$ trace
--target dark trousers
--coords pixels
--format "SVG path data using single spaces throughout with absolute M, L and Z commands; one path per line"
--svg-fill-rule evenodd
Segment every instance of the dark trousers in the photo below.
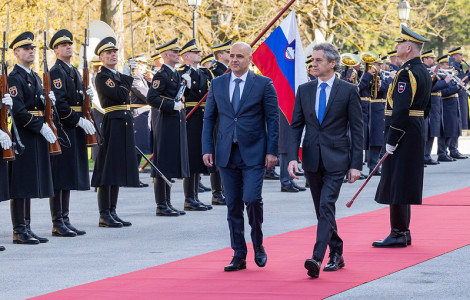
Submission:
M 282 153 L 280 154 L 279 155 L 280 175 L 280 181 L 282 186 L 287 186 L 291 184 L 293 179 L 290 176 L 287 170 L 289 161 L 288 162 L 287 153 Z
M 457 146 L 458 148 L 458 137 L 452 138 L 439 137 L 438 140 L 438 156 L 441 157 L 447 155 L 448 155 L 447 149 L 449 149 L 450 154 L 456 154 L 458 151 Z
M 262 245 L 263 239 L 262 226 L 263 216 L 262 188 L 265 169 L 265 165 L 246 166 L 242 158 L 238 147 L 234 144 L 232 147 L 228 165 L 219 169 L 224 189 L 228 211 L 227 218 L 230 232 L 231 246 L 234 251 L 234 255 L 245 259 L 247 252 L 247 248 L 244 235 L 244 206 L 246 205 L 249 222 L 251 229 L 251 238 L 254 246 Z
M 323 261 L 326 251 L 328 245 L 330 249 L 330 254 L 337 254 L 342 255 L 343 251 L 343 241 L 338 235 L 335 217 L 335 204 L 338 198 L 343 180 L 346 174 L 345 171 L 330 172 L 325 169 L 320 158 L 320 165 L 317 172 L 313 172 L 305 171 L 305 175 L 310 186 L 310 189 L 314 204 L 316 215 L 318 220 L 316 242 L 314 246 L 313 256 L 317 259 Z
M 369 146 L 369 149 L 367 153 L 368 157 L 367 158 L 367 165 L 370 170 L 373 170 L 376 166 L 380 160 L 380 158 L 381 146 Z
M 434 137 L 429 137 L 429 139 L 425 142 L 424 157 L 427 158 L 431 158 L 431 153 L 434 140 Z
M 409 230 L 410 220 L 411 216 L 411 212 L 410 205 L 390 205 L 390 220 L 391 228 L 393 229 L 397 229 L 400 231 L 404 231 Z

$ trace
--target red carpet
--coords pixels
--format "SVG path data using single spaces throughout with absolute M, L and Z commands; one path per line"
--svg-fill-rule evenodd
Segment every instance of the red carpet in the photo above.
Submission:
M 265 245 L 268 255 L 268 265 L 264 268 L 259 268 L 254 264 L 251 249 L 247 261 L 247 270 L 230 273 L 223 272 L 223 266 L 229 262 L 232 254 L 231 249 L 225 249 L 138 271 L 36 297 L 40 299 L 212 299 L 313 299 L 324 298 L 338 293 L 470 244 L 468 229 L 470 225 L 470 188 L 427 198 L 425 204 L 436 204 L 440 206 L 426 205 L 412 208 L 412 218 L 411 227 L 413 246 L 400 249 L 376 249 L 371 246 L 372 241 L 385 237 L 389 229 L 389 215 L 388 208 L 344 218 L 338 221 L 339 232 L 344 241 L 345 268 L 335 272 L 321 272 L 319 279 L 309 279 L 303 266 L 304 260 L 312 254 L 316 226 L 290 232 L 265 239 Z M 464 206 L 456 206 L 459 202 Z M 454 205 L 443 206 L 450 203 Z

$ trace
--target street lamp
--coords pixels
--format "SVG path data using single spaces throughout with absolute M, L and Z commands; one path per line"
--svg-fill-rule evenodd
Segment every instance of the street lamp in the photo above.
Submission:
M 197 29 L 196 22 L 197 16 L 196 11 L 199 6 L 201 6 L 202 2 L 202 0 L 187 0 L 189 6 L 193 7 L 193 37 L 197 42 Z
M 411 7 L 408 1 L 400 1 L 397 7 L 398 13 L 398 17 L 401 22 L 402 25 L 403 23 L 406 27 L 407 26 L 406 22 L 410 19 L 409 18 Z

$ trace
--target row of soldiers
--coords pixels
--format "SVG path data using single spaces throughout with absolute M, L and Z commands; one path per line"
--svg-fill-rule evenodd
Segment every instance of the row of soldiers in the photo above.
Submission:
M 73 36 L 69 30 L 61 29 L 53 36 L 49 44 L 57 59 L 50 71 L 51 81 L 51 91 L 48 95 L 58 111 L 54 122 L 58 130 L 57 137 L 45 121 L 44 112 L 46 102 L 41 78 L 31 68 L 35 55 L 34 35 L 30 32 L 21 33 L 10 45 L 18 62 L 8 76 L 8 93 L 2 96 L 2 104 L 11 107 L 11 116 L 18 127 L 18 131 L 26 150 L 12 162 L 0 161 L 0 201 L 10 200 L 13 229 L 13 242 L 19 244 L 33 244 L 46 243 L 49 239 L 36 235 L 31 229 L 31 198 L 49 198 L 53 226 L 52 231 L 53 236 L 71 237 L 87 233 L 71 225 L 69 216 L 70 190 L 89 190 L 91 186 L 98 189 L 99 227 L 115 227 L 132 226 L 131 222 L 122 220 L 116 212 L 120 186 L 136 187 L 140 186 L 136 153 L 134 122 L 142 122 L 140 115 L 151 114 L 151 146 L 153 153 L 153 169 L 154 185 L 157 216 L 177 216 L 185 214 L 185 210 L 196 211 L 206 211 L 213 207 L 198 200 L 198 186 L 201 173 L 211 173 L 213 196 L 212 205 L 225 205 L 220 178 L 216 170 L 209 170 L 203 165 L 201 157 L 201 140 L 204 105 L 203 103 L 186 122 L 186 115 L 207 92 L 212 79 L 223 74 L 228 68 L 230 41 L 213 47 L 214 54 L 205 59 L 209 64 L 202 68 L 201 52 L 193 39 L 180 49 L 175 39 L 158 47 L 155 61 L 163 61 L 150 82 L 144 77 L 145 67 L 136 57 L 130 60 L 131 76 L 116 71 L 118 63 L 116 40 L 111 37 L 103 38 L 95 48 L 95 53 L 101 63 L 94 65 L 95 72 L 92 86 L 85 87 L 79 72 L 71 63 L 73 52 Z M 171 202 L 169 181 L 173 178 L 183 178 L 185 198 L 184 210 L 175 209 Z M 101 111 L 100 129 L 84 117 L 83 106 L 85 92 L 92 99 L 95 89 L 100 102 L 92 111 L 96 117 Z M 90 184 L 86 135 L 94 134 L 98 133 L 99 146 L 95 157 L 95 165 Z M 49 144 L 55 143 L 58 137 L 61 142 L 63 154 L 49 157 Z M 7 134 L 0 130 L 0 144 L 4 150 L 10 148 L 13 142 Z M 182 57 L 184 65 L 176 69 Z M 177 95 L 183 91 L 184 99 Z

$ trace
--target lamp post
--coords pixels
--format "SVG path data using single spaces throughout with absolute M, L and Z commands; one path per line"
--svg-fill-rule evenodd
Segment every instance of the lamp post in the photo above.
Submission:
M 398 13 L 398 17 L 401 22 L 403 25 L 407 26 L 407 23 L 406 23 L 409 19 L 409 18 L 411 7 L 408 1 L 400 1 L 397 7 Z
M 202 2 L 202 0 L 187 0 L 189 7 L 190 5 L 193 9 L 193 37 L 197 42 L 197 27 L 196 22 L 197 16 L 196 11 L 199 6 L 201 6 Z

